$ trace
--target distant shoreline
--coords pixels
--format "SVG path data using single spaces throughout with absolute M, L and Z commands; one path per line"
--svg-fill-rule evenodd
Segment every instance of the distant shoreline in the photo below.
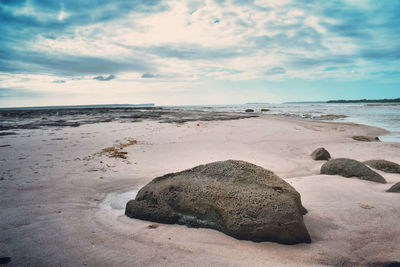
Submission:
M 396 98 L 394 99 L 369 99 L 351 100 L 330 100 L 325 103 L 400 103 L 400 98 Z

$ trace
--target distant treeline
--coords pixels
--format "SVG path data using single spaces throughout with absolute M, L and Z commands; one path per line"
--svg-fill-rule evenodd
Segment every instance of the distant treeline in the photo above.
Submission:
M 394 99 L 374 99 L 376 100 L 370 99 L 350 100 L 330 100 L 326 102 L 328 103 L 396 103 L 400 102 L 400 98 L 396 98 Z

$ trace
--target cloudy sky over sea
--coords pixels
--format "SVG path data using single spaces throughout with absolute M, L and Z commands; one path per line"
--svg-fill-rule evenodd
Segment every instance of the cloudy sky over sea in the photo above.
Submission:
M 223 104 L 253 102 L 272 102 L 313 100 L 375 98 L 394 98 L 400 96 L 400 1 L 392 0 L 375 1 L 359 0 L 325 1 L 254 0 L 158 1 L 119 1 L 89 0 L 85 1 L 3 0 L 0 5 L 0 106 L 20 106 L 76 104 L 137 103 L 153 103 L 161 105 L 204 104 Z

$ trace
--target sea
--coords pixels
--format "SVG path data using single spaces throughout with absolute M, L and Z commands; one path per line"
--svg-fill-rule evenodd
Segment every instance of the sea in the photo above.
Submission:
M 270 103 L 253 103 L 233 105 L 175 106 L 164 106 L 164 108 L 173 108 L 193 110 L 232 112 L 242 112 L 248 109 L 253 109 L 255 113 L 262 113 L 276 116 L 291 117 L 295 117 L 310 120 L 327 120 L 335 122 L 350 122 L 379 127 L 392 132 L 379 138 L 383 141 L 390 142 L 400 142 L 400 103 L 337 103 L 315 102 L 301 102 L 299 103 L 269 104 Z M 344 118 L 330 119 L 324 119 L 324 115 L 330 114 L 339 115 L 344 115 Z M 269 109 L 269 111 L 264 112 L 260 109 Z

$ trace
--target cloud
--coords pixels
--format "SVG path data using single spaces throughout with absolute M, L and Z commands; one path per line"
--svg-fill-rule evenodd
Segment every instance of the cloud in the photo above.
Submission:
M 391 61 L 396 61 L 400 59 L 400 46 L 399 46 L 392 49 L 385 49 L 381 50 L 377 49 L 366 49 L 362 51 L 361 50 L 360 56 L 365 59 L 367 60 L 380 61 L 386 61 L 384 62 Z
M 126 1 L 122 0 L 110 1 L 103 0 L 97 1 L 92 0 L 84 1 L 51 1 L 34 0 L 30 1 L 0 1 L 0 32 L 2 32 L 2 40 L 0 44 L 0 72 L 21 73 L 37 73 L 62 74 L 66 75 L 114 73 L 121 71 L 145 71 L 149 69 L 143 66 L 145 61 L 134 57 L 127 58 L 130 62 L 119 59 L 109 59 L 107 55 L 96 57 L 85 54 L 69 54 L 62 51 L 57 51 L 50 46 L 45 50 L 35 47 L 40 40 L 57 40 L 61 37 L 75 39 L 75 29 L 95 24 L 99 25 L 111 21 L 121 21 L 124 17 L 134 14 L 156 13 L 165 10 L 166 6 L 160 0 L 151 0 L 147 1 L 141 0 Z
M 157 76 L 157 75 L 151 73 L 145 72 L 147 73 L 142 74 L 141 78 L 153 78 Z
M 236 48 L 231 47 L 223 48 L 215 48 L 205 47 L 200 45 L 186 44 L 180 44 L 178 45 L 172 44 L 169 45 L 155 46 L 144 49 L 149 53 L 160 57 L 167 58 L 175 58 L 185 60 L 207 60 L 214 59 L 233 58 L 238 56 L 243 52 Z
M 38 98 L 42 96 L 43 96 L 43 94 L 39 92 L 36 92 L 20 88 L 0 88 L 0 98 Z
M 281 26 L 276 26 L 272 27 L 276 30 L 279 30 L 279 33 L 270 36 L 268 35 L 258 36 L 251 39 L 256 45 L 258 49 L 263 49 L 278 48 L 282 50 L 286 48 L 297 48 L 298 50 L 302 49 L 307 51 L 312 50 L 321 50 L 326 49 L 322 43 L 322 37 L 320 33 L 314 29 L 310 27 L 303 27 L 296 25 L 283 25 Z M 298 27 L 299 29 L 294 30 L 294 34 L 289 35 L 285 30 L 289 27 L 293 29 Z
M 80 75 L 103 74 L 112 73 L 114 74 L 125 71 L 136 71 L 141 72 L 151 70 L 153 69 L 149 63 L 142 59 L 130 57 L 129 59 L 117 60 L 99 57 L 85 56 L 79 56 L 64 54 L 58 54 L 42 52 L 21 51 L 8 50 L 7 56 L 0 57 L 0 71 L 5 71 L 13 73 L 45 73 L 66 76 Z
M 286 72 L 286 70 L 282 67 L 274 67 L 270 69 L 265 72 L 265 75 L 270 75 L 285 74 Z
M 312 58 L 295 57 L 291 58 L 288 60 L 288 64 L 293 67 L 298 68 L 305 69 L 317 67 L 334 64 L 340 65 L 353 64 L 354 62 L 354 57 L 356 57 L 357 56 L 339 55 L 334 55 L 332 56 L 328 56 Z
M 141 13 L 160 12 L 167 7 L 157 0 L 148 0 L 150 1 L 140 0 L 127 1 L 121 0 L 109 1 L 105 0 L 67 1 L 69 0 L 51 1 L 33 0 L 31 1 L 7 1 L 0 4 L 0 21 L 5 20 L 14 26 L 21 25 L 27 26 L 31 28 L 52 29 L 62 29 L 73 26 L 85 25 L 119 19 L 132 13 Z
M 97 76 L 93 78 L 94 80 L 103 81 L 109 81 L 115 79 L 116 77 L 115 75 L 103 76 L 99 75 L 101 76 Z

